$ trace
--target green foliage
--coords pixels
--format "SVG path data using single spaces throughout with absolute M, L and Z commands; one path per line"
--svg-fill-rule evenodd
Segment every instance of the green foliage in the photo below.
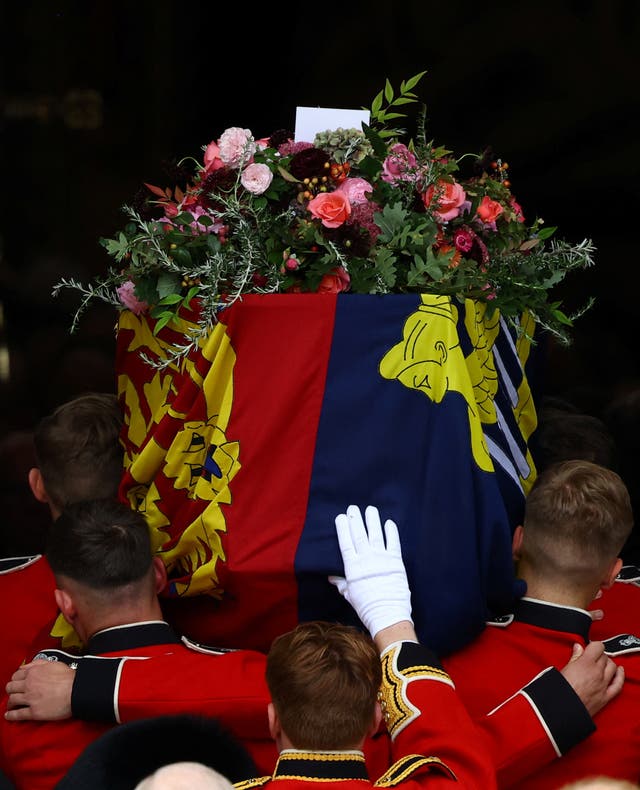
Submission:
M 126 220 L 122 229 L 99 242 L 115 265 L 89 286 L 64 278 L 54 288 L 54 296 L 63 288 L 79 290 L 82 300 L 73 320 L 72 330 L 94 298 L 138 312 L 148 311 L 156 321 L 154 332 L 174 323 L 184 309 L 197 306 L 201 317 L 197 331 L 175 350 L 176 355 L 186 354 L 215 323 L 217 314 L 247 293 L 296 293 L 322 290 L 377 294 L 420 292 L 482 300 L 516 326 L 527 309 L 538 325 L 568 343 L 574 320 L 591 306 L 591 300 L 579 311 L 568 315 L 552 293 L 569 272 L 593 265 L 594 247 L 587 238 L 577 246 L 555 239 L 556 227 L 547 227 L 539 218 L 528 224 L 513 195 L 504 163 L 483 161 L 480 154 L 469 153 L 456 157 L 450 149 L 429 139 L 426 130 L 426 109 L 413 90 L 427 72 L 421 71 L 394 88 L 388 79 L 370 104 L 370 122 L 361 129 L 324 130 L 304 147 L 290 140 L 259 146 L 250 133 L 234 159 L 221 160 L 222 146 L 199 161 L 191 156 L 181 163 L 193 169 L 186 183 L 168 188 L 146 184 L 150 196 L 142 207 L 123 206 Z M 395 125 L 417 103 L 416 137 L 403 142 L 405 131 Z M 258 186 L 250 186 L 249 167 L 260 174 Z M 323 199 L 332 202 L 329 211 L 318 208 Z M 230 128 L 217 141 L 237 132 Z

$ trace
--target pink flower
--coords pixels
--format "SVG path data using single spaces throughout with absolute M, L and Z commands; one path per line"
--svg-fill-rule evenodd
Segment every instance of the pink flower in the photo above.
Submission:
M 482 286 L 482 290 L 485 291 L 484 298 L 489 301 L 496 299 L 496 294 L 495 290 L 490 283 L 486 283 L 486 284 Z
M 495 230 L 495 223 L 497 219 L 504 211 L 504 207 L 498 202 L 485 195 L 478 206 L 477 211 L 478 217 L 486 224 L 492 226 Z
M 349 217 L 351 213 L 351 206 L 347 197 L 343 192 L 336 191 L 320 193 L 308 203 L 308 208 L 313 217 L 320 219 L 324 226 L 330 228 L 336 228 L 343 224 Z
M 296 154 L 303 150 L 314 147 L 313 143 L 309 142 L 288 140 L 278 147 L 278 153 L 283 157 Z
M 449 182 L 441 180 L 434 185 L 430 185 L 422 197 L 425 207 L 430 208 L 435 201 L 436 208 L 431 210 L 441 221 L 445 222 L 456 218 L 468 204 L 464 190 L 461 185 L 456 182 Z
M 213 171 L 224 167 L 224 163 L 220 158 L 218 145 L 215 141 L 211 141 L 206 147 L 204 155 L 204 168 L 206 174 Z
M 472 249 L 474 240 L 472 234 L 467 230 L 463 228 L 456 230 L 453 235 L 453 240 L 455 248 L 462 253 L 468 252 Z
M 361 178 L 346 178 L 335 191 L 344 193 L 352 206 L 368 202 L 367 193 L 370 193 L 373 189 L 372 185 L 365 179 Z
M 132 280 L 128 280 L 116 289 L 118 297 L 124 306 L 130 310 L 136 315 L 139 315 L 148 310 L 148 303 L 138 300 L 135 294 L 135 286 Z
M 211 233 L 217 233 L 225 226 L 218 221 L 214 221 L 210 224 L 204 224 L 198 221 L 199 217 L 206 216 L 210 219 L 213 219 L 203 207 L 199 206 L 196 206 L 192 208 L 183 208 L 194 217 L 194 221 L 190 223 L 193 235 L 197 235 Z
M 390 153 L 383 162 L 382 178 L 384 181 L 392 183 L 399 180 L 410 180 L 416 176 L 411 171 L 415 169 L 417 165 L 417 161 L 415 156 L 404 143 L 397 143 L 389 148 Z
M 316 293 L 334 294 L 349 290 L 350 285 L 350 276 L 341 265 L 323 276 Z
M 374 214 L 382 211 L 382 207 L 374 202 L 369 201 L 354 205 L 348 222 L 351 225 L 358 225 L 369 234 L 370 243 L 374 245 L 381 232 L 380 228 L 375 222 L 373 218 Z
M 259 195 L 265 192 L 271 184 L 273 178 L 273 174 L 269 167 L 265 164 L 257 163 L 251 163 L 242 172 L 240 179 L 243 187 L 248 191 L 253 194 Z
M 256 145 L 250 130 L 237 127 L 230 127 L 224 131 L 218 141 L 219 151 L 219 156 L 224 164 L 233 169 L 237 169 L 252 159 L 256 149 Z

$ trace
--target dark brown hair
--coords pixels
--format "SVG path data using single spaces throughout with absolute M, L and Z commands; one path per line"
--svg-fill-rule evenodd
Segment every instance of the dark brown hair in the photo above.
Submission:
M 34 435 L 34 443 L 37 463 L 48 495 L 54 505 L 61 509 L 70 503 L 88 499 L 108 497 L 116 498 L 124 469 L 124 453 L 120 438 L 123 422 L 123 417 L 116 395 L 108 393 L 86 393 L 61 405 L 38 423 Z

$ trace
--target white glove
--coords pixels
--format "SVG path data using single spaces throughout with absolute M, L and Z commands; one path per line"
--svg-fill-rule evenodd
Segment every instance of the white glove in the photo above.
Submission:
M 411 618 L 411 594 L 401 553 L 400 539 L 395 522 L 388 519 L 384 526 L 384 537 L 377 507 L 369 506 L 365 509 L 366 529 L 358 506 L 350 505 L 346 513 L 336 516 L 335 523 L 344 566 L 344 577 L 329 576 L 329 580 L 352 606 L 361 621 L 373 637 L 384 628 L 402 621 L 413 622 Z

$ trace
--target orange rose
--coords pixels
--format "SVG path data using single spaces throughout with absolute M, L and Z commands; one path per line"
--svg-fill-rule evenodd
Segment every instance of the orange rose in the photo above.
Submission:
M 504 211 L 503 205 L 487 196 L 484 196 L 477 209 L 477 213 L 481 220 L 486 223 L 494 223 L 497 219 Z
M 347 195 L 338 191 L 330 192 L 320 193 L 308 203 L 308 208 L 313 217 L 320 219 L 324 226 L 330 228 L 336 228 L 343 224 L 349 217 L 351 213 L 351 207 Z
M 318 287 L 317 292 L 331 294 L 343 292 L 348 290 L 350 286 L 350 276 L 342 266 L 334 268 L 330 273 L 324 275 Z

